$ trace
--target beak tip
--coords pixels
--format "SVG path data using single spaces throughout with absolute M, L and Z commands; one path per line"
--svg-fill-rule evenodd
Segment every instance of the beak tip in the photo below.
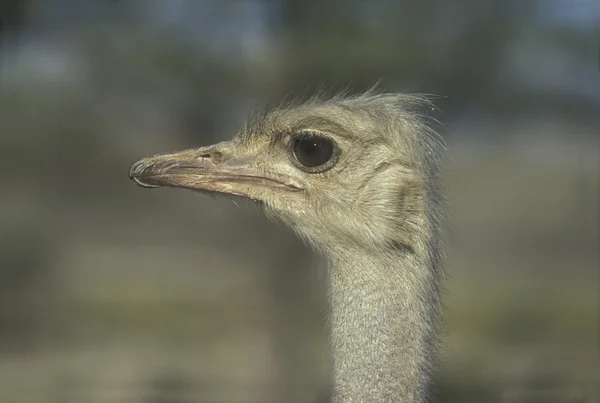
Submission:
M 129 178 L 133 180 L 135 180 L 135 178 L 139 173 L 140 169 L 139 168 L 141 164 L 139 163 L 142 161 L 136 161 L 138 162 L 134 162 L 130 167 L 129 172 Z
M 149 184 L 144 182 L 140 179 L 143 176 L 144 172 L 148 166 L 144 159 L 134 162 L 130 167 L 129 172 L 129 178 L 134 181 L 137 185 L 148 188 L 152 188 L 159 187 L 158 185 Z

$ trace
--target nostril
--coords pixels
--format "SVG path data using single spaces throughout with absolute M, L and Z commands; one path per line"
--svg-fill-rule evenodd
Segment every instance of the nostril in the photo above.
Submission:
M 210 159 L 213 164 L 218 165 L 221 163 L 222 159 L 222 154 L 219 152 L 209 152 L 211 153 L 206 153 L 201 155 L 201 158 L 204 159 Z

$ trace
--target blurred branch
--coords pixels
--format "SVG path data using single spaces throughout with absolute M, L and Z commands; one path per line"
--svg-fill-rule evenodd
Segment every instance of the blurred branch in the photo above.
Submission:
M 3 51 L 6 45 L 11 45 L 17 38 L 17 34 L 24 24 L 26 15 L 27 2 L 22 0 L 0 0 L 0 51 Z
M 0 36 L 5 35 L 10 32 L 19 29 L 22 25 L 25 19 L 27 2 L 21 0 L 0 0 Z

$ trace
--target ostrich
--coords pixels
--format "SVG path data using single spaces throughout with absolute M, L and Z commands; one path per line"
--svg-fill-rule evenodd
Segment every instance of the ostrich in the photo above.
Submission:
M 368 93 L 356 96 L 316 97 L 304 103 L 295 102 L 252 117 L 232 140 L 209 146 L 143 158 L 131 166 L 130 177 L 142 187 L 176 187 L 243 197 L 260 203 L 268 216 L 281 220 L 328 260 L 330 346 L 333 359 L 332 402 L 422 402 L 426 400 L 436 341 L 442 271 L 443 205 L 438 179 L 439 163 L 443 145 L 423 121 L 417 107 L 430 104 L 423 98 L 415 95 Z

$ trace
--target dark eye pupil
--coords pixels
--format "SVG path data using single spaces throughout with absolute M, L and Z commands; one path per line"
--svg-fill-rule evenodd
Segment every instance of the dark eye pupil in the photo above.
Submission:
M 325 164 L 332 158 L 334 151 L 334 146 L 332 141 L 328 138 L 317 136 L 309 136 L 294 140 L 293 146 L 293 150 L 295 157 L 299 163 L 306 167 L 313 168 Z

